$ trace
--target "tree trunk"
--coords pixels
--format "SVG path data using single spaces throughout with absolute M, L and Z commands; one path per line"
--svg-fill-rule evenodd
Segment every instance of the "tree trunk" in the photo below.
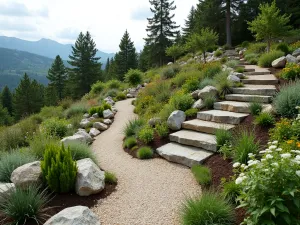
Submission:
M 203 55 L 204 59 L 204 63 L 206 63 L 206 52 L 204 50 Z
M 231 0 L 227 0 L 226 3 L 226 38 L 227 36 L 226 40 L 226 44 L 228 47 L 232 47 L 231 32 Z

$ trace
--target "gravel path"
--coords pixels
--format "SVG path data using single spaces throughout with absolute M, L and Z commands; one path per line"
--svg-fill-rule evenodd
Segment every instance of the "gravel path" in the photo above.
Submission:
M 130 99 L 116 103 L 118 111 L 114 122 L 110 129 L 102 133 L 93 144 L 93 148 L 96 153 L 102 168 L 108 171 L 114 172 L 118 178 L 117 190 L 106 198 L 101 200 L 93 210 L 100 218 L 102 225 L 176 225 L 180 224 L 179 219 L 180 208 L 181 204 L 186 197 L 201 193 L 201 189 L 194 179 L 190 170 L 185 167 L 175 164 L 170 163 L 162 159 L 153 159 L 144 161 L 133 158 L 122 149 L 122 143 L 123 137 L 122 130 L 128 120 L 134 118 L 133 107 Z

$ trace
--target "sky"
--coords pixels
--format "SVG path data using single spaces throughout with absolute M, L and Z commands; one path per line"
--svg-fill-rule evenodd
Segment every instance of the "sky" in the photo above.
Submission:
M 54 0 L 0 0 L 0 35 L 20 38 L 22 39 L 36 41 L 42 38 L 52 39 L 61 43 L 74 43 L 80 31 L 90 31 L 98 49 L 105 52 L 112 53 L 117 52 L 120 41 L 127 28 L 131 38 L 134 42 L 137 50 L 141 50 L 144 44 L 144 39 L 147 35 L 146 31 L 147 21 L 146 17 L 152 17 L 150 6 L 149 0 Z M 192 6 L 197 4 L 198 0 L 174 0 L 177 8 L 174 12 L 177 25 L 183 26 L 189 12 Z

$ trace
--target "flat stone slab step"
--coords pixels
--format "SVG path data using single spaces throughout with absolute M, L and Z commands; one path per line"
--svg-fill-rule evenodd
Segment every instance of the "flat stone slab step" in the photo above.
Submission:
M 252 76 L 248 76 L 247 79 L 241 79 L 241 81 L 245 84 L 258 84 L 263 85 L 278 84 L 279 81 L 278 80 L 274 75 L 250 75 Z
M 182 125 L 182 127 L 185 129 L 192 130 L 205 133 L 211 134 L 215 134 L 215 132 L 219 129 L 224 129 L 229 130 L 235 127 L 235 125 L 229 124 L 218 123 L 210 121 L 206 121 L 197 119 L 193 119 L 195 120 L 185 121 Z
M 241 123 L 249 114 L 242 113 L 238 113 L 226 111 L 218 110 L 211 110 L 207 111 L 197 112 L 197 118 L 201 120 L 217 122 L 218 123 L 224 123 L 236 125 Z
M 247 72 L 255 72 L 255 69 L 244 68 L 244 72 L 246 73 Z
M 232 88 L 232 89 L 233 94 L 237 94 L 254 95 L 261 95 L 272 96 L 276 95 L 277 91 L 275 85 L 249 85 L 247 84 L 243 86 L 245 87 Z
M 217 150 L 216 139 L 215 135 L 202 133 L 194 131 L 188 130 L 180 130 L 180 131 L 170 134 L 169 137 L 171 142 L 176 142 L 180 144 L 197 147 L 206 150 L 214 152 L 218 151 Z
M 184 165 L 190 167 L 200 164 L 205 160 L 211 156 L 213 155 L 213 153 L 202 149 L 190 146 L 181 145 L 177 143 L 169 143 L 167 144 L 162 146 L 157 149 L 156 152 L 162 157 L 171 162 L 172 162 Z
M 262 72 L 256 71 L 253 71 L 249 72 L 244 72 L 245 77 L 246 76 L 257 75 L 268 75 L 272 73 L 269 71 L 260 71 Z
M 225 99 L 228 100 L 232 101 L 249 102 L 269 103 L 271 102 L 273 97 L 272 96 L 258 95 L 253 95 L 235 94 L 227 94 L 229 95 L 225 95 Z
M 222 110 L 227 111 L 241 113 L 250 113 L 250 104 L 249 102 L 245 102 L 229 101 L 223 101 L 221 102 L 216 102 L 214 105 L 214 109 L 218 110 Z M 272 105 L 266 104 L 262 106 L 265 107 L 271 106 Z

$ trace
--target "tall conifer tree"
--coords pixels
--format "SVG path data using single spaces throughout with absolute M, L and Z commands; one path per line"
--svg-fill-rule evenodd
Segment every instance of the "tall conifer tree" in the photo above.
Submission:
M 196 11 L 194 6 L 192 6 L 192 7 L 189 14 L 187 18 L 187 20 L 185 20 L 185 24 L 183 28 L 182 27 L 183 35 L 183 36 L 186 41 L 187 37 L 189 37 L 195 30 L 196 20 L 195 15 L 196 17 Z
M 13 109 L 13 104 L 12 95 L 8 87 L 9 86 L 5 86 L 2 92 L 1 97 L 1 103 L 4 108 L 6 108 L 9 114 L 12 115 Z

